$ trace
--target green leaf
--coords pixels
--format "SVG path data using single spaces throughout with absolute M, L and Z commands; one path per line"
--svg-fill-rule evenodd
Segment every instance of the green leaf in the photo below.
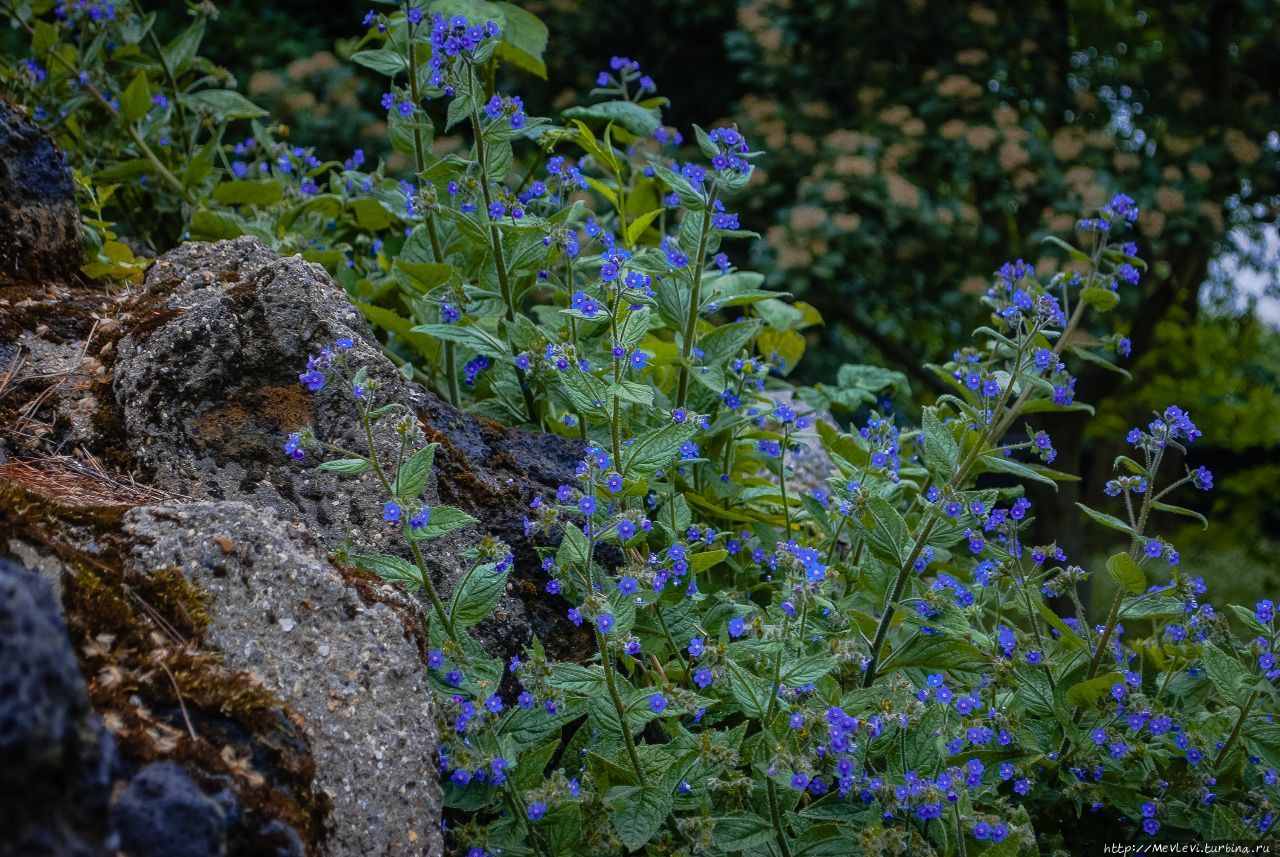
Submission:
M 399 52 L 384 48 L 360 51 L 352 55 L 350 59 L 360 65 L 390 77 L 394 77 L 408 71 L 407 59 Z
M 222 182 L 213 191 L 214 200 L 224 205 L 272 205 L 282 198 L 283 190 L 280 184 L 274 180 L 266 179 L 264 180 L 245 180 Z
M 795 660 L 785 661 L 779 682 L 791 688 L 802 687 L 814 683 L 823 676 L 831 674 L 836 667 L 836 659 L 829 655 L 812 655 Z
M 357 225 L 362 229 L 367 231 L 376 232 L 384 230 L 391 226 L 397 219 L 379 200 L 367 196 L 347 201 L 346 209 L 354 215 Z
M 671 810 L 674 796 L 670 790 L 663 790 L 655 785 L 642 786 L 615 786 L 605 794 L 604 803 L 611 811 L 609 819 L 628 850 L 637 851 L 643 848 L 658 832 Z
M 1251 633 L 1265 637 L 1270 637 L 1270 630 L 1258 620 L 1254 611 L 1239 605 L 1232 605 L 1232 609 L 1243 624 L 1250 629 Z
M 402 463 L 393 486 L 393 491 L 396 496 L 408 499 L 419 495 L 427 483 L 433 467 L 435 454 L 439 444 L 431 443 L 414 452 L 409 458 Z
M 574 363 L 569 368 L 559 374 L 561 389 L 575 409 L 582 413 L 605 413 L 606 404 L 610 399 L 609 385 L 593 375 L 584 371 Z
M 120 97 L 120 109 L 126 121 L 133 122 L 145 116 L 152 106 L 151 95 L 145 72 L 140 70 L 134 76 Z
M 633 102 L 621 100 L 616 100 L 582 106 L 572 107 L 562 111 L 562 118 L 583 120 L 590 119 L 615 123 L 639 137 L 651 137 L 657 130 L 661 121 L 661 114 L 657 109 L 641 107 Z
M 562 540 L 557 552 L 556 565 L 563 568 L 583 569 L 588 559 L 590 545 L 585 536 L 578 527 L 570 525 L 564 528 Z
M 1202 515 L 1192 510 L 1186 508 L 1168 504 L 1157 501 L 1152 501 L 1151 508 L 1168 513 L 1191 518 L 1201 523 L 1204 529 L 1208 529 L 1208 520 Z
M 1085 681 L 1080 682 L 1070 687 L 1067 694 L 1068 700 L 1072 705 L 1083 707 L 1091 705 L 1098 700 L 1107 695 L 1115 684 L 1123 681 L 1123 675 L 1118 672 L 1110 672 Z
M 541 784 L 546 767 L 554 756 L 561 743 L 558 738 L 534 748 L 530 748 L 520 755 L 512 777 L 513 782 L 518 789 L 532 789 Z
M 639 238 L 649 226 L 663 214 L 665 210 L 664 208 L 658 208 L 640 215 L 627 225 L 626 236 L 626 241 L 629 246 L 634 246 Z
M 420 333 L 440 339 L 456 342 L 484 356 L 501 359 L 507 357 L 507 348 L 503 342 L 477 325 L 457 324 L 427 324 L 412 328 L 413 332 Z
M 727 816 L 714 819 L 714 836 L 719 847 L 726 852 L 739 852 L 750 854 L 759 852 L 763 846 L 773 840 L 774 834 L 772 823 L 756 813 L 741 811 Z
M 1115 364 L 1088 348 L 1080 346 L 1070 346 L 1070 350 L 1077 356 L 1086 361 L 1099 366 L 1107 370 L 1121 375 L 1127 379 L 1131 379 L 1132 375 L 1129 371 Z
M 1083 511 L 1093 520 L 1109 528 L 1129 535 L 1133 535 L 1133 531 L 1131 527 L 1120 519 L 1106 513 L 1094 510 L 1082 503 L 1077 502 L 1076 505 Z
M 872 549 L 892 559 L 900 566 L 908 560 L 911 550 L 911 537 L 906 523 L 899 512 L 887 501 L 879 497 L 873 496 L 868 499 L 865 509 L 857 515 L 857 520 L 868 533 L 867 542 Z
M 601 666 L 587 666 L 566 662 L 552 664 L 548 684 L 551 689 L 584 697 L 591 697 L 607 692 L 604 675 Z
M 924 435 L 924 459 L 925 465 L 935 477 L 946 479 L 954 470 L 958 461 L 959 447 L 951 433 L 942 422 L 935 407 L 926 407 L 923 411 L 922 427 Z
M 731 692 L 746 716 L 758 720 L 764 720 L 772 690 L 769 682 L 744 668 L 731 660 L 725 660 Z
M 1006 473 L 1048 485 L 1057 490 L 1057 484 L 1055 480 L 1039 472 L 1029 465 L 1004 456 L 1000 454 L 984 454 L 981 458 L 982 464 L 988 471 Z
M 387 554 L 373 555 L 361 555 L 353 554 L 348 557 L 348 561 L 356 567 L 374 572 L 382 579 L 402 584 L 411 591 L 416 591 L 423 587 L 421 571 L 413 564 L 401 557 Z
M 252 119 L 267 115 L 267 111 L 259 107 L 239 93 L 232 90 L 210 89 L 178 96 L 189 106 L 211 111 L 228 119 Z
M 415 530 L 411 528 L 406 530 L 406 536 L 414 541 L 430 540 L 447 534 L 463 527 L 478 523 L 477 520 L 457 507 L 442 505 L 433 507 L 430 511 L 430 519 L 426 527 Z
M 334 472 L 346 475 L 357 475 L 372 469 L 372 461 L 362 458 L 347 458 L 345 459 L 336 459 L 323 462 L 316 468 L 320 471 Z
M 503 22 L 498 57 L 545 80 L 547 75 L 544 57 L 548 39 L 548 29 L 541 19 L 527 10 L 511 3 L 502 2 L 494 4 L 502 11 Z
M 1080 290 L 1079 299 L 1100 312 L 1106 312 L 1114 308 L 1119 302 L 1119 296 L 1117 292 L 1104 288 L 1091 286 Z
M 1087 651 L 1088 647 L 1084 640 L 1049 607 L 1037 597 L 1034 598 L 1034 603 L 1039 613 L 1044 620 L 1059 633 L 1060 642 L 1066 647 L 1083 651 Z
M 168 66 L 178 77 L 188 70 L 196 55 L 205 31 L 205 16 L 201 15 L 196 17 L 191 26 L 176 37 L 162 50 Z
M 413 322 L 392 310 L 370 304 L 359 302 L 352 302 L 371 324 L 393 333 L 409 345 L 419 354 L 429 359 L 434 359 L 439 352 L 439 344 L 428 336 L 414 331 Z
M 712 365 L 722 363 L 739 354 L 759 331 L 761 324 L 760 319 L 750 319 L 720 326 L 699 340 L 698 345 L 706 355 L 705 362 Z
M 399 281 L 424 294 L 448 282 L 454 273 L 454 269 L 451 265 L 443 263 L 408 261 L 402 257 L 395 260 L 394 267 Z
M 1117 553 L 1108 559 L 1106 565 L 1107 570 L 1113 579 L 1129 592 L 1136 595 L 1144 592 L 1147 587 L 1146 578 L 1142 571 L 1127 553 Z
M 1225 652 L 1212 643 L 1204 643 L 1201 648 L 1201 655 L 1207 676 L 1220 693 L 1237 706 L 1243 706 L 1248 693 L 1244 688 L 1251 679 L 1250 673 L 1244 668 L 1236 657 Z
M 495 564 L 489 563 L 473 567 L 461 580 L 451 597 L 448 609 L 450 618 L 457 629 L 465 629 L 477 624 L 489 616 L 505 591 L 507 579 L 507 571 L 498 571 Z
M 728 556 L 728 551 L 721 549 L 706 551 L 689 556 L 689 567 L 691 572 L 697 573 L 712 567 L 721 562 Z
M 913 643 L 903 643 L 901 656 L 891 655 L 891 666 L 895 669 L 918 667 L 933 670 L 947 670 L 969 672 L 979 672 L 988 665 L 989 659 L 980 649 L 965 641 L 940 635 L 917 637 Z
M 681 446 L 696 435 L 698 429 L 691 418 L 682 424 L 674 422 L 640 435 L 623 453 L 624 462 L 623 471 L 626 476 L 635 477 L 647 475 L 672 462 L 680 453 Z

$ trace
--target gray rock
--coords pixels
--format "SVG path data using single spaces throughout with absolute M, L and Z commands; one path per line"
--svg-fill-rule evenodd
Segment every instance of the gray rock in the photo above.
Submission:
M 0 832 L 1 857 L 35 857 L 39 855 L 70 857 L 100 854 L 105 834 L 113 757 L 111 742 L 92 711 L 73 649 L 50 586 L 36 574 L 0 558 Z
M 67 280 L 75 278 L 83 260 L 79 214 L 75 199 L 71 173 L 61 153 L 47 136 L 32 123 L 21 110 L 0 97 L 0 235 L 6 236 L 0 243 L 0 276 L 24 281 Z
M 224 857 L 227 853 L 227 812 L 217 801 L 205 795 L 180 764 L 173 762 L 161 762 L 148 765 L 135 776 L 112 807 L 111 814 L 120 849 L 129 857 Z
M 288 433 L 310 426 L 321 437 L 349 449 L 367 450 L 348 391 L 335 382 L 313 396 L 298 380 L 310 355 L 342 338 L 351 338 L 350 362 L 369 368 L 369 377 L 379 384 L 378 402 L 399 401 L 413 408 L 428 439 L 440 442 L 435 477 L 425 490 L 424 501 L 458 505 L 482 523 L 431 545 L 432 573 L 438 586 L 447 593 L 463 569 L 458 553 L 488 532 L 513 545 L 517 559 L 512 578 L 536 582 L 533 587 L 512 587 L 533 596 L 507 596 L 499 606 L 503 620 L 479 627 L 479 635 L 493 654 L 508 655 L 539 632 L 555 628 L 567 651 L 582 648 L 557 608 L 540 595 L 542 578 L 533 549 L 523 536 L 522 520 L 532 496 L 570 480 L 581 446 L 554 436 L 517 431 L 459 412 L 416 384 L 406 382 L 380 348 L 345 293 L 322 268 L 296 257 L 283 259 L 250 237 L 232 241 L 187 244 L 159 258 L 147 276 L 147 293 L 126 324 L 115 367 L 114 392 L 121 411 L 126 444 L 159 489 L 200 499 L 243 500 L 304 522 L 325 547 L 335 549 L 350 536 L 355 551 L 407 553 L 382 517 L 383 493 L 373 473 L 354 479 L 316 471 L 314 457 L 293 463 L 281 451 Z M 388 420 L 375 438 L 388 459 L 399 441 Z
M 229 666 L 253 673 L 291 710 L 302 717 L 315 765 L 314 785 L 331 799 L 324 853 L 334 856 L 440 854 L 440 793 L 437 781 L 434 709 L 418 641 L 409 634 L 390 587 L 386 603 L 370 602 L 350 586 L 303 526 L 246 503 L 221 501 L 140 507 L 126 514 L 124 529 L 134 546 L 129 562 L 138 570 L 175 567 L 209 594 L 208 642 L 222 651 Z

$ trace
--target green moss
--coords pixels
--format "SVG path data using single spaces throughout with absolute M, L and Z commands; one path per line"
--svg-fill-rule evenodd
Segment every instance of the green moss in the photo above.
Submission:
M 314 762 L 299 718 L 251 675 L 227 666 L 218 652 L 202 647 L 211 620 L 209 595 L 173 567 L 136 571 L 126 562 L 128 547 L 120 534 L 124 507 L 70 507 L 0 477 L 0 526 L 64 562 L 63 609 L 95 710 L 104 718 L 125 759 L 136 764 L 173 759 L 212 787 L 231 777 L 243 817 L 231 833 L 236 853 L 257 853 L 268 847 L 257 832 L 267 820 L 279 819 L 292 826 L 311 847 L 323 839 L 329 799 L 312 788 Z M 88 535 L 99 549 L 90 555 L 78 547 Z

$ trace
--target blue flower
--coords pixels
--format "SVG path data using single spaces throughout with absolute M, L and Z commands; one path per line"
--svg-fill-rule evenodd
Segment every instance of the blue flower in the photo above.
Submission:
M 728 624 L 728 629 L 730 636 L 735 638 L 742 636 L 745 632 L 745 619 L 742 617 L 733 617 Z
M 596 624 L 601 633 L 608 634 L 614 625 L 614 619 L 611 614 L 606 612 L 597 617 Z
M 713 678 L 710 669 L 704 668 L 699 668 L 694 674 L 694 682 L 701 688 L 705 688 L 712 684 Z
M 658 693 L 649 696 L 649 707 L 652 712 L 659 714 L 664 712 L 668 703 L 665 695 Z
M 529 804 L 527 808 L 527 812 L 528 816 L 531 821 L 538 821 L 542 819 L 546 813 L 547 809 L 546 805 L 540 801 L 536 801 Z
M 704 640 L 700 637 L 695 637 L 690 640 L 688 648 L 688 653 L 693 657 L 700 657 L 704 651 Z
M 622 593 L 626 595 L 633 595 L 637 590 L 637 583 L 636 579 L 630 576 L 623 576 L 619 581 L 616 588 Z
M 393 523 L 397 523 L 401 520 L 402 510 L 399 504 L 394 501 L 389 501 L 384 505 L 383 514 L 384 520 Z
M 589 516 L 594 514 L 597 510 L 598 506 L 597 502 L 593 497 L 585 496 L 578 502 L 578 508 L 582 514 Z
M 301 460 L 305 457 L 305 453 L 302 447 L 302 439 L 300 433 L 291 433 L 284 446 L 284 450 L 291 459 L 296 461 Z

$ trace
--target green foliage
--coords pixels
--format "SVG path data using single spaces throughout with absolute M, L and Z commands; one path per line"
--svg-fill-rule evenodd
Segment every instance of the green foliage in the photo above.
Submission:
M 545 75 L 546 30 L 529 12 L 507 3 L 455 0 L 383 8 L 346 47 L 355 64 L 385 77 L 388 138 L 414 178 L 394 179 L 385 163 L 325 162 L 294 146 L 197 54 L 205 17 L 168 44 L 152 38 L 154 20 L 131 9 L 110 20 L 57 23 L 42 4 L 14 9 L 48 78 L 15 65 L 80 165 L 95 230 L 117 217 L 149 245 L 247 234 L 325 265 L 348 291 L 404 372 L 470 412 L 583 441 L 575 481 L 534 502 L 524 532 L 541 546 L 542 569 L 520 569 L 596 641 L 577 663 L 551 660 L 538 639 L 505 666 L 468 632 L 494 615 L 516 561 L 510 547 L 486 536 L 458 553 L 465 571 L 440 592 L 428 560 L 433 540 L 463 545 L 477 521 L 458 508 L 424 503 L 436 457 L 406 405 L 387 401 L 343 340 L 316 355 L 299 378 L 319 395 L 347 397 L 366 450 L 353 452 L 301 431 L 284 444 L 297 463 L 380 486 L 391 549 L 345 559 L 421 595 L 438 707 L 451 846 L 461 854 L 842 854 L 860 851 L 953 854 L 1092 849 L 1120 838 L 1249 839 L 1268 836 L 1276 798 L 1274 606 L 1232 610 L 1251 642 L 1235 638 L 1159 526 L 1188 517 L 1170 492 L 1207 486 L 1209 475 L 1181 464 L 1200 429 L 1166 399 L 1129 438 L 1104 501 L 1080 504 L 1098 548 L 1119 533 L 1124 548 L 1098 566 L 1115 588 L 1098 617 L 1084 611 L 1078 587 L 1089 574 L 1054 543 L 1036 544 L 1027 487 L 1069 485 L 1046 429 L 1092 410 L 1074 398 L 1074 375 L 1087 365 L 1111 372 L 1121 339 L 1104 317 L 1124 310 L 1142 264 L 1120 233 L 1141 217 L 1132 199 L 1115 194 L 1079 232 L 1079 242 L 1048 241 L 1062 271 L 1006 264 L 970 308 L 956 292 L 940 311 L 978 323 L 970 344 L 915 376 L 940 392 L 911 426 L 892 412 L 913 395 L 904 373 L 846 362 L 833 382 L 798 388 L 789 380 L 823 318 L 816 307 L 767 288 L 764 276 L 736 268 L 727 248 L 750 237 L 732 209 L 747 200 L 759 154 L 736 126 L 694 131 L 696 154 L 678 153 L 655 89 L 635 65 L 621 62 L 598 82 L 592 101 L 544 119 L 496 88 L 500 67 Z M 103 244 L 95 274 L 133 275 L 138 265 Z M 380 452 L 372 438 L 391 424 L 399 449 Z M 448 153 L 433 144 L 438 130 L 455 140 Z M 74 82 L 85 69 L 100 98 Z M 887 175 L 885 193 L 906 192 Z

